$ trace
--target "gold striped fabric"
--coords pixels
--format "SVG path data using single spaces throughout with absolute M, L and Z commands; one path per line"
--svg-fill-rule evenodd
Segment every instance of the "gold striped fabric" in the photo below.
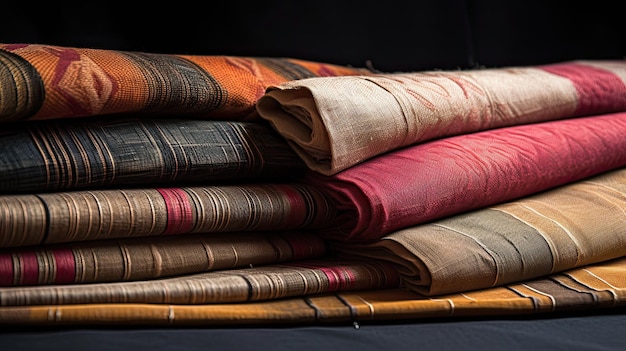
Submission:
M 172 276 L 261 265 L 320 257 L 327 253 L 326 243 L 318 236 L 305 232 L 244 232 L 240 233 L 219 233 L 128 239 L 88 241 L 63 244 L 0 250 L 0 286 L 43 285 L 147 280 Z
M 0 247 L 13 247 L 95 240 L 198 233 L 303 229 L 312 229 L 325 225 L 335 214 L 334 204 L 318 189 L 307 184 L 291 183 L 244 183 L 240 184 L 187 187 L 88 190 L 0 196 Z
M 528 197 L 396 231 L 385 236 L 381 240 L 365 245 L 337 243 L 334 249 L 350 256 L 361 256 L 391 261 L 399 264 L 405 286 L 427 296 L 433 296 L 501 285 L 543 276 L 586 265 L 626 256 L 626 167 Z
M 360 322 L 377 321 L 391 321 L 395 322 L 425 320 L 432 318 L 449 318 L 452 322 L 457 317 L 477 317 L 486 318 L 495 316 L 540 315 L 568 311 L 593 311 L 626 306 L 626 259 L 620 259 L 603 262 L 532 280 L 497 287 L 432 297 L 426 297 L 408 289 L 396 288 L 367 289 L 302 296 L 265 301 L 215 304 L 107 303 L 71 304 L 57 302 L 45 305 L 32 305 L 22 301 L 19 305 L 0 307 L 0 324 L 16 326 L 147 326 L 178 327 L 202 326 L 317 325 L 347 323 L 356 325 Z

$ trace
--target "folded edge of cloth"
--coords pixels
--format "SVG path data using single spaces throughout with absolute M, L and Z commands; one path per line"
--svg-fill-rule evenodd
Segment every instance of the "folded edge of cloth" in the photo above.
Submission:
M 120 51 L 108 49 L 84 48 L 37 44 L 1 43 L 0 48 L 0 112 L 0 123 L 22 120 L 36 120 L 58 118 L 68 118 L 129 112 L 143 112 L 178 115 L 182 114 L 211 119 L 226 119 L 249 120 L 259 119 L 255 109 L 255 103 L 268 86 L 288 81 L 319 76 L 332 76 L 354 74 L 368 74 L 369 69 L 348 67 L 291 58 L 242 57 L 213 55 L 181 55 Z
M 573 61 L 541 66 L 515 67 L 450 71 L 434 71 L 314 78 L 292 81 L 269 87 L 257 103 L 257 110 L 261 118 L 268 120 L 289 143 L 312 170 L 327 175 L 332 175 L 380 154 L 424 141 L 488 129 L 573 117 L 626 111 L 626 60 L 620 61 Z
M 332 243 L 331 248 L 341 256 L 375 258 L 397 263 L 404 285 L 417 292 L 429 296 L 493 287 L 540 277 L 587 265 L 626 256 L 626 167 L 517 200 L 396 231 L 375 242 L 363 245 L 347 243 Z

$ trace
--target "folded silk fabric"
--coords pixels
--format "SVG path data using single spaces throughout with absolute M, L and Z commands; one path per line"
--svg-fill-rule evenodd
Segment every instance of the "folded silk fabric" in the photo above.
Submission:
M 121 303 L 78 304 L 54 302 L 46 305 L 32 305 L 25 302 L 16 305 L 0 307 L 0 323 L 5 325 L 44 326 L 94 325 L 123 326 L 160 325 L 168 327 L 182 326 L 269 325 L 320 325 L 328 323 L 352 323 L 357 327 L 359 322 L 378 321 L 389 321 L 398 322 L 434 318 L 476 317 L 530 315 L 548 315 L 555 312 L 592 311 L 626 306 L 626 282 L 623 278 L 626 273 L 626 259 L 622 258 L 579 268 L 528 281 L 510 284 L 505 286 L 432 297 L 425 297 L 413 291 L 400 288 L 367 289 L 291 297 L 273 300 L 215 304 Z
M 129 112 L 144 112 L 164 114 L 186 115 L 212 119 L 258 119 L 254 105 L 267 86 L 293 80 L 318 76 L 330 76 L 354 74 L 368 74 L 369 70 L 287 58 L 268 58 L 161 54 L 33 44 L 5 43 L 0 46 L 0 122 L 78 117 Z
M 222 121 L 175 118 L 136 118 L 115 116 L 117 117 L 55 120 L 26 122 L 7 126 L 0 131 L 0 193 L 27 193 L 85 189 L 140 186 L 169 186 L 187 184 L 214 184 L 221 182 L 256 180 L 284 180 L 302 174 L 306 167 L 302 161 L 279 135 L 266 124 L 241 121 Z
M 390 232 L 434 220 L 529 195 L 621 167 L 626 165 L 626 112 L 599 116 L 576 118 L 495 129 L 445 138 L 415 145 L 379 156 L 331 176 L 311 172 L 307 174 L 309 183 L 323 191 L 334 200 L 338 211 L 337 216 L 320 234 L 328 239 L 353 242 L 375 240 Z
M 337 244 L 334 249 L 350 257 L 365 257 L 391 261 L 400 264 L 399 271 L 403 279 L 404 285 L 423 295 L 431 296 L 497 286 L 544 276 L 574 268 L 626 256 L 626 168 L 622 168 L 518 200 L 399 230 L 387 235 L 377 242 L 365 245 Z
M 74 191 L 0 196 L 0 247 L 12 247 L 108 239 L 184 234 L 247 231 L 272 231 L 324 227 L 336 214 L 334 206 L 324 193 L 307 184 L 289 183 L 254 183 L 237 185 L 122 189 Z
M 319 236 L 304 232 L 255 232 L 253 233 L 218 233 L 176 236 L 88 241 L 74 243 L 0 250 L 0 286 L 38 285 L 107 282 L 146 280 L 171 276 L 261 265 L 320 257 L 326 253 L 326 244 Z
M 340 291 L 378 289 L 398 287 L 399 279 L 394 267 L 387 262 L 356 259 L 342 260 L 327 258 L 318 258 L 249 268 L 231 269 L 166 278 L 131 282 L 121 282 L 43 286 L 7 287 L 0 287 L 0 306 L 56 304 L 125 303 L 153 303 L 192 304 L 240 302 L 249 301 L 259 301 Z
M 501 127 L 581 116 L 626 111 L 626 60 L 620 61 L 577 61 L 530 67 L 516 67 L 451 71 L 434 71 L 407 73 L 393 73 L 357 76 L 315 78 L 292 81 L 269 87 L 266 94 L 258 100 L 257 109 L 261 117 L 270 121 L 276 130 L 285 137 L 312 170 L 327 175 L 331 175 L 385 152 L 433 139 Z

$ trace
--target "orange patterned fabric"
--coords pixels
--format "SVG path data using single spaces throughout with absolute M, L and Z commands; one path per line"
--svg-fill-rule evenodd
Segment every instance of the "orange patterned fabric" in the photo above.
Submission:
M 128 112 L 147 112 L 165 115 L 183 115 L 210 119 L 251 120 L 258 119 L 254 104 L 264 93 L 267 86 L 287 81 L 320 76 L 332 76 L 366 74 L 371 71 L 363 68 L 353 68 L 288 58 L 266 58 L 159 54 L 30 44 L 0 44 L 0 123 L 21 120 L 36 120 L 80 117 Z

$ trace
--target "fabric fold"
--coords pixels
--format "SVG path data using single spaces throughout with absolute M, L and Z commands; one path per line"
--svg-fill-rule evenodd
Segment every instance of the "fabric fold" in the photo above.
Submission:
M 490 129 L 566 118 L 626 111 L 626 61 L 573 61 L 539 66 L 498 68 L 449 71 L 434 71 L 314 78 L 286 82 L 268 87 L 266 94 L 259 99 L 257 107 L 260 117 L 269 121 L 303 159 L 310 169 L 325 175 L 332 175 L 378 155 L 401 148 L 435 139 Z
M 114 303 L 154 303 L 191 304 L 228 303 L 252 301 L 264 301 L 297 296 L 314 295 L 323 293 L 398 287 L 399 278 L 393 266 L 386 262 L 356 259 L 344 260 L 326 258 L 304 260 L 249 268 L 233 269 L 186 275 L 168 278 L 127 282 L 14 287 L 0 287 L 0 306 L 25 305 Z
M 123 117 L 118 115 L 113 117 L 56 120 L 27 122 L 8 126 L 0 132 L 0 193 L 34 193 L 72 190 L 148 186 L 200 185 L 249 181 L 274 181 L 292 179 L 304 173 L 306 166 L 282 138 L 266 124 L 240 121 L 221 121 L 178 118 L 147 118 Z
M 24 304 L 0 307 L 0 324 L 30 326 L 126 326 L 159 325 L 167 327 L 190 326 L 322 325 L 326 324 L 349 323 L 357 326 L 362 322 L 397 322 L 447 318 L 451 322 L 459 318 L 473 317 L 478 318 L 524 316 L 548 316 L 552 313 L 579 311 L 597 312 L 626 306 L 626 282 L 623 278 L 626 273 L 626 259 L 622 258 L 579 268 L 537 279 L 504 286 L 433 297 L 425 297 L 413 291 L 401 288 L 368 289 L 283 298 L 274 300 L 216 304 L 175 304 L 127 303 L 71 304 L 54 303 L 46 305 L 30 305 Z
M 528 280 L 579 267 L 626 256 L 626 169 L 622 168 L 521 199 L 427 223 L 422 225 L 401 229 L 385 236 L 381 240 L 365 245 L 336 243 L 331 247 L 341 256 L 374 258 L 397 263 L 405 286 L 423 295 L 431 296 L 492 287 Z
M 367 161 L 332 176 L 326 176 L 313 172 L 307 173 L 308 183 L 321 189 L 335 202 L 338 211 L 335 219 L 319 233 L 327 239 L 352 242 L 376 240 L 391 232 L 416 225 L 526 196 L 622 167 L 626 165 L 626 112 L 597 116 L 576 118 L 508 127 L 444 138 L 394 151 Z
M 0 248 L 41 245 L 107 239 L 228 232 L 271 231 L 320 228 L 326 225 L 336 214 L 334 205 L 324 193 L 308 184 L 290 183 L 243 183 L 239 184 L 207 186 L 94 190 L 74 191 L 0 196 Z
M 209 119 L 246 120 L 257 120 L 255 104 L 267 86 L 297 79 L 354 74 L 368 74 L 369 69 L 348 67 L 291 58 L 240 57 L 217 55 L 176 55 L 34 44 L 2 43 L 0 50 L 0 123 L 15 121 L 67 118 L 134 112 L 168 115 L 183 115 Z
M 93 283 L 148 280 L 172 276 L 263 265 L 321 257 L 326 254 L 326 243 L 318 236 L 310 233 L 285 231 L 287 232 L 220 233 L 189 235 L 170 237 L 133 238 L 127 239 L 90 241 L 74 243 L 0 250 L 0 286 L 14 286 Z

